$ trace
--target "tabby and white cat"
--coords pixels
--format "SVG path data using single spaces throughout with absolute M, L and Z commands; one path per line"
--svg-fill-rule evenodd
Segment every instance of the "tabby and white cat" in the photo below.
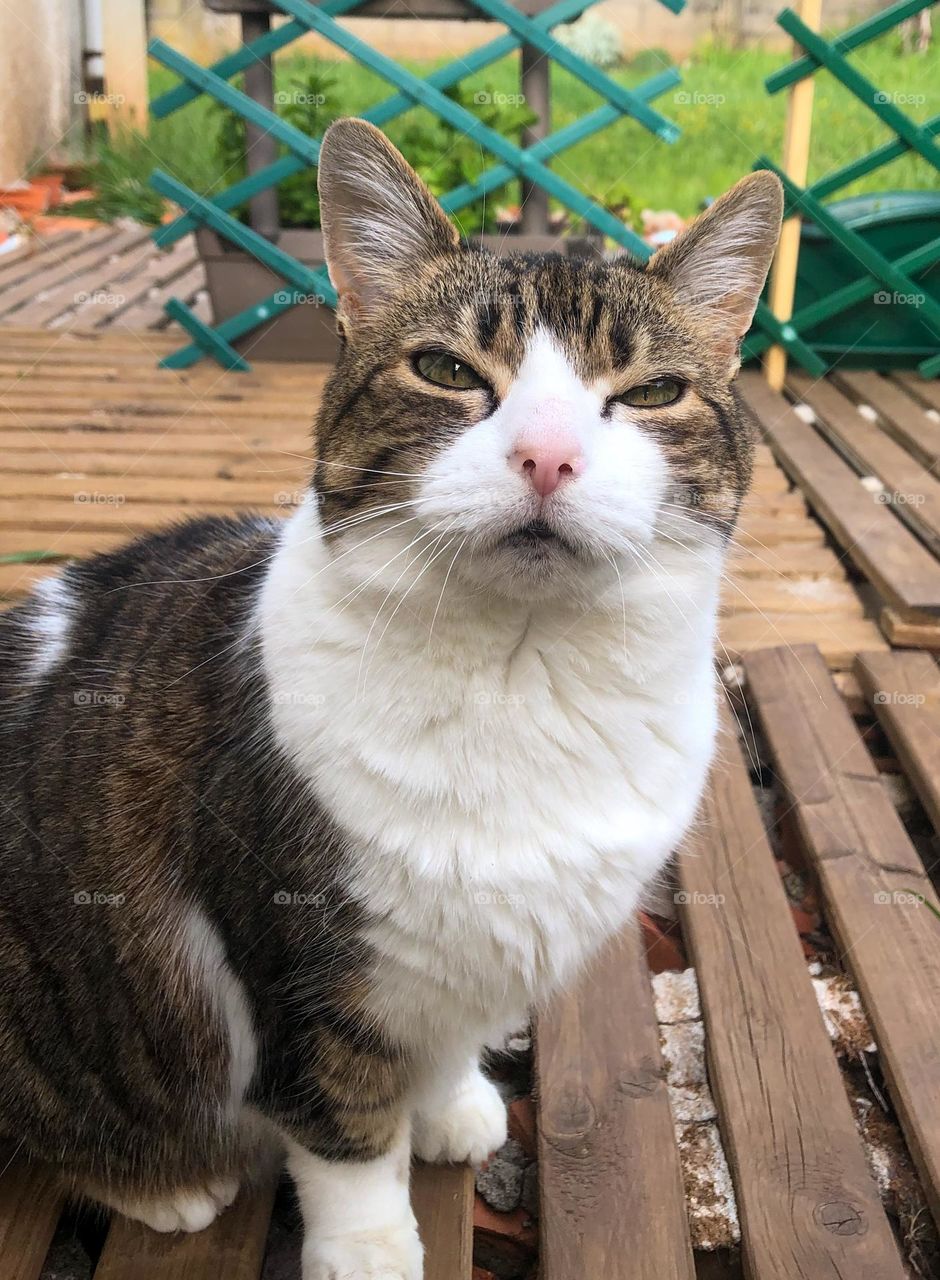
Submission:
M 304 1280 L 418 1280 L 423 1260 L 408 1195 L 409 1158 L 479 1162 L 506 1137 L 504 1105 L 479 1068 L 480 1055 L 566 981 L 626 919 L 693 819 L 712 753 L 717 709 L 712 654 L 722 556 L 748 482 L 753 444 L 730 383 L 779 230 L 782 193 L 769 172 L 748 176 L 646 266 L 552 255 L 495 257 L 465 244 L 406 162 L 371 125 L 345 119 L 323 141 L 319 180 L 328 266 L 340 299 L 341 355 L 322 399 L 309 500 L 285 523 L 254 518 L 196 520 L 69 567 L 0 619 L 4 763 L 0 775 L 0 1130 L 30 1155 L 56 1163 L 75 1188 L 161 1230 L 199 1230 L 233 1198 L 261 1134 L 280 1134 L 305 1217 Z

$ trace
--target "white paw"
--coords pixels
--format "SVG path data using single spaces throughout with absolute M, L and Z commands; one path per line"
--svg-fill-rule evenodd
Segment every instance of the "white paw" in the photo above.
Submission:
M 209 1226 L 221 1212 L 231 1204 L 238 1194 L 239 1186 L 237 1178 L 213 1180 L 203 1191 L 183 1191 L 164 1197 L 116 1202 L 113 1207 L 125 1216 L 141 1222 L 158 1232 L 197 1232 Z
M 423 1280 L 423 1252 L 413 1215 L 408 1221 L 371 1232 L 351 1233 L 326 1239 L 313 1237 L 305 1244 L 303 1254 L 303 1280 Z
M 478 1166 L 494 1151 L 503 1145 L 507 1137 L 507 1117 L 505 1105 L 497 1089 L 478 1071 L 467 1078 L 446 1105 L 433 1114 L 419 1112 L 415 1115 L 412 1140 L 414 1153 L 425 1161 L 440 1163 L 470 1163 Z

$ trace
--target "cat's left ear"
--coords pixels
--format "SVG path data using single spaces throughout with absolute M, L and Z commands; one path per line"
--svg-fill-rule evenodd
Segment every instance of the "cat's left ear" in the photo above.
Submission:
M 407 278 L 412 277 L 424 262 L 456 251 L 459 235 L 423 182 L 380 131 L 362 119 L 346 118 L 333 122 L 324 136 L 319 157 L 318 180 L 325 254 L 329 274 L 339 296 L 341 315 L 350 323 L 376 304 L 391 299 Z
M 778 240 L 783 209 L 783 190 L 779 179 L 770 171 L 760 170 L 744 178 L 706 210 L 688 229 L 650 258 L 646 272 L 665 281 L 682 304 L 707 312 L 717 358 L 726 362 L 732 375 L 739 363 L 738 348 L 751 323 Z

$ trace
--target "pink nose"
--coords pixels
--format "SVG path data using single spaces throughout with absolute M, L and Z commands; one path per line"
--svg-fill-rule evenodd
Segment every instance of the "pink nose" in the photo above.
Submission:
M 525 478 L 542 498 L 548 497 L 564 483 L 577 477 L 583 469 L 583 460 L 575 440 L 563 439 L 528 445 L 518 444 L 509 458 L 510 465 Z

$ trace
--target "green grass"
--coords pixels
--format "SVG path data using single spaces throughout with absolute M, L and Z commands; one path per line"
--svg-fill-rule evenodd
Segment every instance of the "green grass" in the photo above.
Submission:
M 785 54 L 758 49 L 738 50 L 705 44 L 681 65 L 682 84 L 659 99 L 656 106 L 683 129 L 680 141 L 669 147 L 626 119 L 556 158 L 555 172 L 602 203 L 620 203 L 628 194 L 634 214 L 644 207 L 673 208 L 685 216 L 696 211 L 705 197 L 718 195 L 748 170 L 760 153 L 779 161 L 782 149 L 787 94 L 766 95 L 764 77 L 787 62 Z M 107 187 L 101 207 L 107 216 L 123 212 L 155 217 L 160 203 L 147 195 L 143 182 L 152 167 L 163 167 L 199 192 L 212 193 L 232 181 L 215 149 L 218 111 L 203 97 L 164 121 L 153 121 L 148 136 L 105 147 L 89 178 Z M 890 139 L 889 131 L 828 74 L 818 74 L 810 178 L 817 177 Z M 926 53 L 903 55 L 897 33 L 890 33 L 852 56 L 854 62 L 882 92 L 907 95 L 901 108 L 918 121 L 940 111 L 940 43 L 935 42 Z M 381 80 L 357 64 L 343 61 L 330 65 L 337 81 L 324 110 L 327 115 L 359 114 L 390 92 Z M 940 175 L 926 161 L 906 156 L 840 193 L 846 195 L 890 189 L 939 189 Z M 569 123 L 598 105 L 597 96 L 561 68 L 552 68 L 554 128 Z M 518 92 L 517 58 L 509 57 L 464 82 L 471 89 L 511 94 Z M 648 50 L 611 75 L 631 87 L 669 64 L 667 57 Z M 287 56 L 277 61 L 277 88 L 284 89 L 311 67 L 308 59 Z M 433 129 L 428 113 L 414 109 L 386 129 L 393 141 L 407 141 L 422 118 Z M 174 85 L 174 76 L 157 68 L 151 78 L 154 93 Z M 433 64 L 413 63 L 410 68 L 425 75 Z M 504 202 L 518 198 L 512 187 L 497 198 Z

